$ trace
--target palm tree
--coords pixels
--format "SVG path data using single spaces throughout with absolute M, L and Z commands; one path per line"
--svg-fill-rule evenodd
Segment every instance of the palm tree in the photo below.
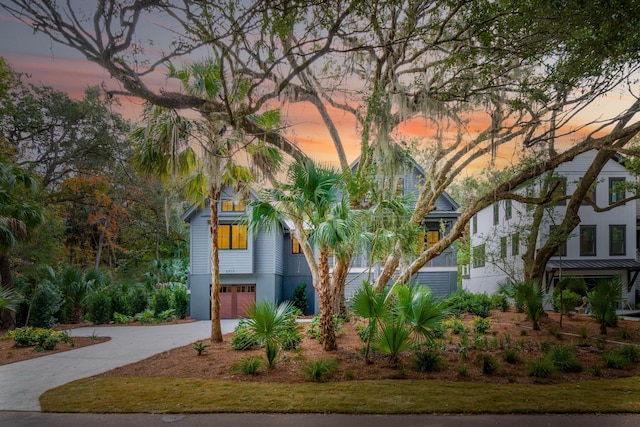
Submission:
M 33 176 L 7 161 L 0 155 L 0 287 L 6 292 L 10 292 L 14 289 L 9 255 L 18 242 L 27 238 L 29 232 L 43 221 L 42 207 L 28 198 L 36 193 L 37 183 Z M 4 323 L 9 324 L 15 323 L 15 312 L 3 309 L 2 314 Z
M 516 300 L 524 302 L 525 315 L 531 320 L 533 324 L 532 326 L 534 330 L 540 330 L 539 321 L 545 314 L 543 303 L 544 294 L 542 290 L 541 286 L 538 282 L 528 281 L 515 283 L 516 295 Z
M 265 192 L 265 200 L 253 202 L 247 220 L 251 228 L 256 232 L 262 227 L 272 229 L 280 220 L 289 219 L 294 225 L 292 232 L 299 243 L 311 271 L 314 288 L 318 294 L 320 310 L 320 327 L 324 350 L 331 351 L 336 348 L 336 337 L 333 321 L 335 298 L 339 288 L 335 280 L 330 274 L 329 257 L 331 251 L 339 251 L 351 240 L 354 229 L 350 225 L 348 212 L 349 206 L 340 190 L 343 182 L 342 175 L 332 168 L 316 166 L 311 160 L 303 163 L 293 163 L 288 170 L 288 182 L 273 189 Z M 311 241 L 319 253 L 317 259 Z
M 600 334 L 607 334 L 607 326 L 615 326 L 617 322 L 616 305 L 618 299 L 621 291 L 621 283 L 618 277 L 613 279 L 602 279 L 597 282 L 595 289 L 587 294 L 587 298 L 591 309 L 592 315 L 600 325 Z
M 361 286 L 353 296 L 350 303 L 350 307 L 354 314 L 367 319 L 368 323 L 365 333 L 365 339 L 366 343 L 364 356 L 366 363 L 370 363 L 369 354 L 372 341 L 377 334 L 378 329 L 386 315 L 387 309 L 385 303 L 385 296 L 383 292 L 377 292 L 369 282 L 363 281 Z

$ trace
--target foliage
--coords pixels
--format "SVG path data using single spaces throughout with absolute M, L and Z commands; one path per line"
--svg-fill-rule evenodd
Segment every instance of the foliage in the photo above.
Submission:
M 540 357 L 542 358 L 537 358 L 531 361 L 527 364 L 527 371 L 530 376 L 538 378 L 546 378 L 550 376 L 553 371 L 553 363 L 547 358 Z
M 13 339 L 17 346 L 24 347 L 35 346 L 37 351 L 46 351 L 55 349 L 58 343 L 65 342 L 72 345 L 73 341 L 67 332 L 54 330 L 45 328 L 31 327 L 25 327 L 17 328 L 7 333 L 7 338 Z
M 498 294 L 502 295 L 512 302 L 515 307 L 517 312 L 521 313 L 524 312 L 525 303 L 522 299 L 523 295 L 517 292 L 518 286 L 518 282 L 507 280 L 508 281 L 503 281 L 498 284 Z
M 29 325 L 37 327 L 49 328 L 55 325 L 58 321 L 56 314 L 61 307 L 63 302 L 63 297 L 57 286 L 49 281 L 44 281 L 35 287 L 35 289 L 30 297 Z
M 143 286 L 136 285 L 129 288 L 126 295 L 127 314 L 132 315 L 132 316 L 143 311 L 148 308 L 149 303 L 148 302 L 149 298 L 147 292 Z
M 448 299 L 448 304 L 451 310 L 463 313 L 467 312 L 480 317 L 489 317 L 494 304 L 491 297 L 486 294 L 474 294 L 465 290 L 461 289 L 450 295 Z
M 307 328 L 306 334 L 309 338 L 314 339 L 319 343 L 322 343 L 322 337 L 320 329 L 320 321 L 321 317 L 320 315 L 316 315 L 309 324 Z M 335 333 L 339 332 L 343 322 L 337 315 L 333 315 L 333 322 Z
M 490 375 L 494 373 L 498 370 L 499 366 L 498 362 L 494 356 L 490 354 L 484 353 L 479 353 L 476 358 L 476 363 L 480 369 L 482 373 L 486 375 Z
M 19 305 L 22 300 L 22 296 L 13 288 L 8 288 L 0 287 L 0 314 L 4 310 L 13 312 L 17 311 Z
M 277 307 L 269 301 L 259 301 L 250 307 L 247 311 L 246 327 L 253 337 L 264 345 L 268 363 L 270 367 L 274 366 L 279 350 L 281 344 L 279 336 L 282 331 L 290 328 L 290 319 L 294 308 L 291 303 L 282 303 Z
M 90 294 L 88 298 L 88 317 L 90 321 L 96 324 L 104 324 L 108 323 L 112 320 L 113 314 L 112 299 L 107 289 L 100 289 Z
M 139 321 L 143 324 L 148 324 L 152 323 L 155 319 L 155 314 L 151 309 L 147 309 L 137 314 L 133 317 Z
M 167 287 L 160 287 L 156 288 L 151 297 L 150 309 L 156 313 L 160 313 L 172 308 L 172 299 L 173 295 L 171 289 Z
M 577 359 L 575 347 L 568 345 L 562 345 L 560 346 L 555 346 L 550 349 L 548 353 L 548 357 L 556 370 L 563 372 L 581 372 L 583 368 L 582 364 Z
M 235 327 L 234 334 L 231 340 L 231 347 L 236 350 L 249 350 L 254 346 L 259 344 L 258 340 L 256 339 L 248 328 L 245 319 L 240 319 L 237 326 Z
M 443 370 L 446 366 L 446 361 L 444 356 L 440 350 L 433 348 L 429 348 L 414 352 L 412 364 L 413 369 L 422 372 L 431 372 Z
M 201 342 L 197 342 L 192 345 L 197 353 L 197 356 L 202 356 L 205 351 L 211 345 L 206 345 Z
M 617 326 L 616 304 L 620 294 L 621 286 L 620 279 L 613 279 L 602 279 L 598 281 L 594 290 L 588 293 L 587 297 L 591 310 L 591 314 L 600 325 L 600 331 L 602 335 L 607 333 L 607 326 Z
M 258 375 L 263 364 L 262 360 L 259 356 L 253 355 L 241 359 L 232 366 L 232 370 L 236 372 L 241 372 L 247 375 Z
M 295 289 L 293 295 L 292 302 L 294 306 L 298 309 L 304 314 L 306 311 L 308 306 L 307 302 L 307 298 L 306 291 L 307 285 L 304 283 L 300 283 Z
M 134 319 L 133 317 L 125 314 L 117 313 L 119 312 L 114 312 L 114 319 L 117 324 L 123 324 L 127 325 L 131 323 Z
M 403 351 L 407 350 L 411 348 L 410 337 L 410 332 L 402 321 L 397 317 L 386 320 L 376 336 L 376 343 L 379 347 L 380 351 L 390 356 L 392 363 L 397 363 L 399 354 Z
M 171 308 L 166 310 L 165 310 L 157 314 L 156 315 L 156 319 L 158 323 L 167 322 L 175 319 L 175 309 Z
M 562 293 L 554 291 L 554 306 L 556 307 L 565 314 L 567 314 L 575 310 L 574 309 L 582 304 L 582 297 L 569 289 L 566 289 L 561 292 Z
M 507 363 L 512 364 L 516 364 L 521 362 L 522 360 L 518 350 L 515 348 L 505 348 L 503 352 L 503 358 Z
M 491 296 L 491 307 L 494 309 L 498 309 L 502 311 L 502 312 L 506 312 L 509 311 L 510 305 L 509 299 L 506 295 L 502 295 L 502 294 L 497 293 Z
M 523 302 L 526 315 L 533 323 L 533 330 L 540 330 L 539 321 L 545 314 L 543 303 L 543 299 L 544 295 L 541 287 L 539 283 L 531 282 L 520 282 L 514 284 L 516 293 L 516 300 Z
M 328 380 L 330 376 L 334 373 L 338 365 L 337 361 L 330 359 L 323 359 L 319 360 L 313 360 L 308 362 L 302 369 L 304 375 L 307 380 L 317 382 L 324 382 Z
M 186 318 L 189 313 L 189 305 L 190 297 L 188 293 L 187 289 L 185 285 L 180 284 L 175 286 L 172 288 L 173 296 L 173 301 L 175 309 L 175 313 L 178 318 L 182 319 Z
M 475 316 L 472 322 L 474 331 L 475 332 L 479 334 L 483 334 L 487 332 L 491 327 L 491 319 L 490 317 L 484 318 L 477 316 Z

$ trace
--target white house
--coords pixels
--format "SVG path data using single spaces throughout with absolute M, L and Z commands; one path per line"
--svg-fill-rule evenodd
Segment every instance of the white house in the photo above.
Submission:
M 631 202 L 604 212 L 596 212 L 591 205 L 585 203 L 579 210 L 580 223 L 547 264 L 543 283 L 548 290 L 562 276 L 581 276 L 591 287 L 598 279 L 618 276 L 623 282 L 621 301 L 632 306 L 638 301 L 636 279 L 640 270 L 640 264 L 636 259 L 637 248 L 636 235 L 636 202 Z M 517 279 L 522 278 L 523 266 L 522 255 L 525 250 L 525 236 L 530 228 L 532 207 L 510 200 L 502 200 L 480 211 L 473 217 L 470 225 L 471 241 L 471 264 L 463 273 L 463 288 L 475 293 L 493 293 L 497 291 L 499 283 L 509 278 Z M 605 207 L 631 195 L 620 189 L 620 181 L 635 181 L 635 176 L 620 163 L 620 158 L 616 157 L 606 164 L 593 187 L 592 197 L 599 207 Z M 562 181 L 557 190 L 569 195 L 574 190 L 595 157 L 595 150 L 578 156 L 572 161 L 562 164 L 555 172 Z M 548 238 L 555 224 L 561 223 L 568 202 L 560 202 L 546 211 L 539 234 L 537 248 L 541 247 Z M 534 190 L 540 181 L 527 191 Z

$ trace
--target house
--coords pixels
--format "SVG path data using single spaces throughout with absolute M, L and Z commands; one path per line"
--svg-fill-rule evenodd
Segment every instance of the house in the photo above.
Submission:
M 594 286 L 598 279 L 617 277 L 624 283 L 620 298 L 627 306 L 633 306 L 638 300 L 636 279 L 640 270 L 640 264 L 636 259 L 637 247 L 636 224 L 636 202 L 631 202 L 607 211 L 597 212 L 586 202 L 579 209 L 581 223 L 548 262 L 543 280 L 546 289 L 550 289 L 563 276 L 578 276 L 584 278 L 588 286 Z M 523 261 L 521 256 L 525 250 L 525 236 L 531 223 L 532 207 L 510 200 L 501 200 L 477 213 L 472 219 L 470 227 L 471 241 L 471 264 L 463 272 L 463 288 L 475 293 L 495 293 L 500 283 L 508 278 L 517 279 L 523 276 Z M 615 157 L 606 164 L 592 188 L 591 197 L 599 207 L 605 207 L 628 196 L 620 183 L 635 181 L 635 176 L 622 165 L 620 157 Z M 574 190 L 595 157 L 596 151 L 589 151 L 558 167 L 555 171 L 562 183 L 556 191 L 569 195 Z M 562 221 L 567 202 L 562 201 L 547 210 L 541 225 L 537 246 L 542 247 L 552 233 L 554 225 Z M 539 180 L 525 191 L 533 192 L 541 185 Z
M 224 187 L 218 207 L 219 217 L 219 262 L 221 289 L 220 298 L 221 318 L 236 318 L 242 316 L 247 306 L 255 301 L 266 300 L 276 303 L 292 299 L 295 288 L 302 283 L 307 284 L 307 299 L 311 312 L 316 311 L 313 306 L 314 296 L 311 274 L 303 254 L 294 247 L 289 229 L 286 224 L 280 224 L 271 231 L 260 230 L 256 235 L 244 225 L 239 222 L 247 207 L 246 201 L 235 199 L 232 187 Z M 182 215 L 182 219 L 190 224 L 190 259 L 189 288 L 191 295 L 190 317 L 202 320 L 211 318 L 210 310 L 211 262 L 210 208 L 208 200 L 204 207 L 193 206 Z M 252 193 L 250 198 L 257 198 L 256 194 Z
M 224 187 L 219 205 L 219 261 L 221 288 L 221 318 L 235 318 L 243 315 L 245 307 L 252 302 L 265 300 L 277 303 L 292 299 L 295 288 L 302 283 L 307 284 L 307 300 L 309 313 L 318 313 L 318 306 L 310 270 L 297 242 L 292 236 L 290 225 L 282 223 L 272 231 L 261 230 L 256 235 L 239 221 L 245 213 L 247 203 L 234 197 L 233 188 Z M 190 224 L 190 262 L 189 289 L 191 293 L 191 317 L 197 319 L 210 319 L 211 256 L 210 231 L 210 211 L 208 203 L 203 207 L 193 206 L 182 215 L 182 219 Z M 456 250 L 453 245 L 422 268 L 413 278 L 414 282 L 431 287 L 435 296 L 446 296 L 457 289 L 457 273 Z M 445 193 L 437 201 L 435 211 L 430 213 L 423 222 L 425 244 L 432 244 L 450 230 L 459 215 L 456 211 L 459 206 Z M 347 299 L 353 295 L 363 280 L 375 280 L 380 270 L 379 263 L 371 266 L 368 253 L 360 253 L 354 257 L 347 279 L 345 294 Z M 407 194 L 415 193 L 424 179 L 424 171 L 412 161 L 406 171 L 397 178 L 397 191 Z M 256 199 L 257 195 L 253 192 L 251 198 Z

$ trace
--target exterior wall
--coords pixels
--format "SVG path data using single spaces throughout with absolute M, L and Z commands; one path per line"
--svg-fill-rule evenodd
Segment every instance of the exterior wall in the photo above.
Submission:
M 468 278 L 463 278 L 463 287 L 473 292 L 495 293 L 498 289 L 498 284 L 509 277 L 520 278 L 523 273 L 523 263 L 520 255 L 525 251 L 525 237 L 521 235 L 518 255 L 513 256 L 510 236 L 524 230 L 530 222 L 527 207 L 517 202 L 512 202 L 512 219 L 505 219 L 505 200 L 498 202 L 499 224 L 493 225 L 493 206 L 486 207 L 476 215 L 477 233 L 473 233 L 473 219 L 471 227 L 472 260 Z M 589 205 L 581 206 L 579 212 L 581 222 L 572 233 L 566 243 L 567 251 L 565 257 L 553 256 L 551 260 L 575 260 L 636 259 L 636 203 L 632 202 L 605 212 L 597 212 Z M 600 174 L 595 189 L 596 204 L 600 207 L 609 206 L 609 178 L 624 178 L 628 181 L 634 181 L 635 177 L 619 163 L 612 160 L 607 163 Z M 572 194 L 582 178 L 586 169 L 591 165 L 596 152 L 589 152 L 576 157 L 575 161 L 564 163 L 555 173 L 566 178 L 567 185 L 566 194 Z M 548 238 L 550 228 L 555 222 L 561 223 L 567 205 L 557 205 L 548 211 L 541 227 L 537 247 L 541 247 Z M 587 256 L 580 254 L 580 225 L 596 225 L 596 254 Z M 610 235 L 609 225 L 625 225 L 626 250 L 624 255 L 611 255 L 609 249 Z M 625 284 L 622 297 L 627 297 L 626 283 L 627 277 L 626 271 L 594 270 L 579 271 L 572 270 L 564 273 L 566 275 L 604 276 L 619 275 Z M 485 243 L 487 261 L 483 267 L 473 267 L 473 248 Z M 507 237 L 507 258 L 497 259 L 496 254 L 500 254 L 500 239 L 503 235 Z M 635 302 L 633 289 L 628 297 Z

